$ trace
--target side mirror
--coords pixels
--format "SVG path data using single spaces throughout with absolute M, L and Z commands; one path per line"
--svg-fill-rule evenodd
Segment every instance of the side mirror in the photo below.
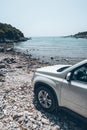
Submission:
M 69 72 L 68 74 L 67 72 L 66 79 L 69 83 L 71 79 L 71 72 Z

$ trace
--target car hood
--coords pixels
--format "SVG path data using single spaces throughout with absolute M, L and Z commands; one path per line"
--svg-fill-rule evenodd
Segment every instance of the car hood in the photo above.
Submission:
M 63 70 L 66 70 L 63 68 L 67 68 L 71 66 L 72 65 L 55 65 L 53 66 L 49 66 L 40 68 L 36 70 L 36 72 L 43 73 L 56 73 L 57 74 L 63 72 Z

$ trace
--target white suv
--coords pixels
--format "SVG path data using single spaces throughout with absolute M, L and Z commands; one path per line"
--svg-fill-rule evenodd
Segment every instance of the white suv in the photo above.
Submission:
M 57 106 L 58 108 L 59 106 L 68 108 L 87 118 L 87 60 L 85 60 L 81 62 L 72 66 L 70 65 L 57 65 L 40 68 L 36 70 L 33 76 L 32 80 L 32 84 L 34 87 L 34 92 L 37 100 L 41 107 L 47 111 L 51 112 L 55 110 Z

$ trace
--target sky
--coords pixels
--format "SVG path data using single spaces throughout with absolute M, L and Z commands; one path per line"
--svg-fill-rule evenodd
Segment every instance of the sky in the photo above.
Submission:
M 87 0 L 0 0 L 0 22 L 10 24 L 15 27 L 19 29 L 23 32 L 25 36 L 64 36 L 73 34 L 84 31 L 87 31 Z

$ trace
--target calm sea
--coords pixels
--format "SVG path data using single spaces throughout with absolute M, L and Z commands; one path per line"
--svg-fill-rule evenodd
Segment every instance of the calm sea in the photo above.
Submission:
M 60 37 L 32 37 L 32 39 L 25 42 L 17 43 L 15 44 L 15 48 L 19 51 L 26 52 L 27 49 L 27 53 L 32 54 L 33 57 L 40 57 L 38 56 L 42 57 L 47 56 L 54 57 L 56 56 L 61 57 L 65 57 L 80 58 L 80 57 L 83 58 L 87 58 L 87 39 L 83 39 L 79 38 L 80 39 L 72 38 L 66 37 L 68 38 Z

